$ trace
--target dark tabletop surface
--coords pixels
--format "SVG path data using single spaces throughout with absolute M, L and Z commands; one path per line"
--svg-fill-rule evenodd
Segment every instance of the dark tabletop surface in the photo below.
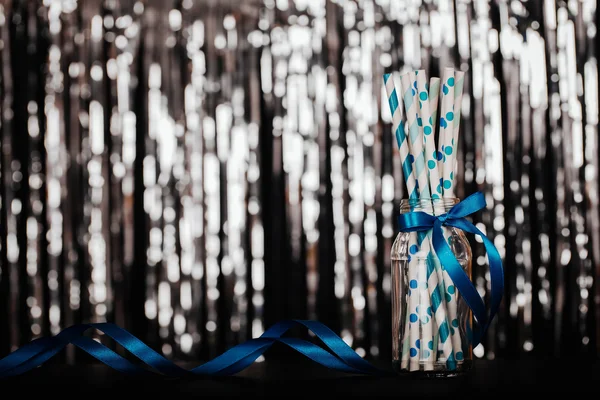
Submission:
M 523 394 L 567 394 L 600 393 L 600 361 L 560 360 L 553 359 L 545 360 L 476 360 L 473 370 L 461 377 L 437 379 L 394 377 L 372 377 L 335 372 L 297 357 L 291 357 L 286 360 L 270 360 L 254 364 L 234 377 L 165 378 L 161 376 L 135 377 L 124 375 L 103 365 L 88 363 L 73 366 L 52 362 L 18 377 L 0 380 L 0 389 L 5 393 L 13 393 L 16 398 L 30 398 L 34 395 L 88 398 L 103 395 L 133 397 L 137 399 L 160 396 L 173 399 L 219 397 L 275 397 L 284 398 L 300 396 L 315 398 L 320 393 L 333 398 L 348 396 L 375 397 L 445 397 L 450 396 L 473 397 L 483 395 L 487 397 L 512 396 Z

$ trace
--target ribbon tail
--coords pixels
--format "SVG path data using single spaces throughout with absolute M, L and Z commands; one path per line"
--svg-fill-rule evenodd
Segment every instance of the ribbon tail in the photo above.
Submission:
M 35 355 L 25 360 L 13 360 L 16 361 L 14 365 L 4 371 L 0 372 L 0 378 L 2 378 L 20 375 L 36 368 L 43 364 L 62 350 L 69 343 L 62 343 L 51 339 L 47 344 L 46 348 L 40 351 Z
M 27 361 L 35 357 L 44 351 L 53 344 L 52 338 L 39 338 L 21 347 L 0 360 L 0 374 L 4 373 Z
M 487 236 L 471 223 L 464 219 L 452 220 L 451 225 L 456 227 L 464 231 L 472 233 L 479 236 L 483 241 L 487 254 L 489 263 L 491 288 L 490 299 L 490 309 L 488 321 L 488 325 L 492 321 L 498 310 L 504 293 L 504 274 L 503 270 L 502 259 L 494 244 L 486 237 Z
M 15 376 L 24 373 L 41 365 L 58 353 L 73 340 L 89 329 L 89 325 L 77 325 L 67 328 L 54 337 L 44 338 L 33 341 L 17 350 L 0 360 L 0 377 Z
M 483 327 L 487 325 L 487 315 L 485 306 L 481 297 L 477 291 L 469 277 L 465 272 L 450 248 L 443 235 L 441 222 L 435 221 L 432 232 L 433 246 L 442 266 L 446 271 L 461 294 L 464 300 L 472 311 L 475 318 L 480 326 Z M 474 347 L 479 343 L 476 337 L 474 339 Z

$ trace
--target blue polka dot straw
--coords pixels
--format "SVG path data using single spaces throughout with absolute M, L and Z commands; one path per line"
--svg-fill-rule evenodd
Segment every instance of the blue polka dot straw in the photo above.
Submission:
M 420 369 L 419 357 L 420 353 L 419 349 L 415 345 L 416 341 L 421 338 L 421 333 L 418 313 L 421 299 L 420 292 L 418 288 L 418 283 L 419 277 L 418 272 L 418 257 L 413 255 L 412 260 L 409 264 L 407 274 L 408 274 L 409 286 L 411 292 L 409 297 L 406 311 L 409 315 L 408 322 L 408 332 L 405 331 L 404 335 L 408 335 L 410 338 L 410 358 L 408 361 L 408 367 L 410 371 L 415 371 Z M 417 236 L 411 234 L 411 236 Z M 404 364 L 402 367 L 405 368 Z
M 420 257 L 418 266 L 419 290 L 420 298 L 418 310 L 418 315 L 420 320 L 421 330 L 421 339 L 426 343 L 433 339 L 433 323 L 427 315 L 426 311 L 431 305 L 431 300 L 428 289 L 427 280 L 428 278 L 426 260 Z M 434 369 L 434 358 L 432 353 L 421 348 L 421 360 L 423 364 L 423 370 L 430 371 Z
M 445 99 L 451 107 L 442 108 L 441 113 L 445 118 L 448 124 L 448 129 L 445 130 L 444 143 L 443 183 L 443 196 L 449 198 L 454 198 L 454 181 L 456 165 L 456 155 L 457 151 L 456 146 L 458 142 L 458 134 L 464 78 L 464 72 L 451 70 L 446 76 L 448 78 L 442 80 L 446 82 L 449 90 L 447 95 L 443 95 L 442 104 L 443 106 Z M 450 277 L 444 269 L 443 274 L 443 280 L 447 289 L 445 296 L 446 298 L 448 315 L 454 327 L 459 328 L 453 324 L 458 323 L 457 316 L 457 294 Z M 452 344 L 455 352 L 462 352 L 462 342 L 459 329 L 451 329 L 451 336 Z M 451 233 L 448 228 L 443 228 L 444 237 L 448 240 Z
M 423 122 L 423 128 L 422 126 L 425 151 L 427 162 L 427 168 L 428 180 L 431 184 L 430 190 L 431 198 L 437 198 L 441 197 L 437 192 L 437 183 L 439 180 L 439 174 L 437 166 L 437 162 L 435 140 L 433 133 L 433 128 L 430 123 L 431 119 L 431 112 L 429 98 L 426 87 L 427 81 L 426 75 L 424 70 L 419 70 L 416 76 L 417 80 L 417 88 L 421 105 L 421 119 Z
M 437 145 L 436 153 L 434 158 L 438 161 L 438 171 L 441 178 L 442 173 L 441 162 L 443 158 L 443 151 L 442 147 L 444 142 L 439 140 L 439 130 L 436 136 L 436 128 L 438 124 L 438 110 L 440 90 L 440 78 L 436 77 L 431 77 L 429 85 L 429 96 L 431 115 L 431 122 L 434 136 L 436 137 Z
M 447 197 L 454 197 L 454 186 L 455 164 L 457 150 L 455 145 L 458 143 L 460 120 L 462 105 L 462 99 L 464 83 L 464 71 L 456 71 L 454 76 L 453 99 L 453 106 L 452 110 L 447 112 L 446 116 L 447 120 L 452 122 L 452 133 L 449 148 L 445 150 L 446 162 L 443 173 L 444 179 L 450 181 L 450 188 L 444 188 L 444 195 Z
M 455 153 L 452 142 L 454 131 L 453 132 L 455 118 L 454 113 L 454 105 L 455 73 L 453 68 L 445 68 L 442 77 L 442 92 L 441 97 L 439 140 L 443 147 L 443 159 L 440 164 L 441 168 L 441 175 L 444 181 L 448 181 L 449 187 L 444 184 L 443 197 L 452 197 L 448 195 L 453 192 L 453 181 L 449 178 L 450 174 L 453 170 L 453 157 L 450 156 Z

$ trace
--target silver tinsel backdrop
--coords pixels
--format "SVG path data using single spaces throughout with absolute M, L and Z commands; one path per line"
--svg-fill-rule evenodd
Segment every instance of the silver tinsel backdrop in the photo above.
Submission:
M 391 345 L 390 288 L 390 248 L 396 233 L 395 217 L 405 190 L 382 78 L 383 73 L 420 68 L 437 77 L 446 65 L 466 71 L 459 155 L 459 198 L 478 190 L 485 193 L 489 208 L 474 219 L 503 254 L 506 272 L 506 292 L 501 312 L 475 356 L 488 358 L 521 355 L 596 355 L 600 353 L 600 229 L 598 202 L 598 113 L 597 14 L 595 1 L 421 0 L 266 0 L 262 1 L 2 0 L 0 4 L 0 189 L 0 355 L 38 336 L 53 334 L 74 323 L 112 321 L 128 329 L 155 348 L 176 359 L 210 359 L 232 345 L 259 335 L 268 325 L 285 318 L 319 319 L 340 334 L 361 355 L 389 360 Z M 482 295 L 487 291 L 483 245 L 474 239 L 474 280 Z

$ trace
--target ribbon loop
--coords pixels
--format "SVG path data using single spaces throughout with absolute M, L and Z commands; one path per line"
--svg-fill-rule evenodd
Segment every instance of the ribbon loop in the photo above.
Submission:
M 486 207 L 486 203 L 484 195 L 480 191 L 472 194 L 460 202 L 455 205 L 450 209 L 448 213 L 451 219 L 460 219 L 470 215 Z
M 448 273 L 454 284 L 473 313 L 479 328 L 474 331 L 473 346 L 479 345 L 481 339 L 498 310 L 504 290 L 504 276 L 501 256 L 491 241 L 477 228 L 469 221 L 464 218 L 486 207 L 484 195 L 480 192 L 476 192 L 451 208 L 447 213 L 435 216 L 420 211 L 401 214 L 398 218 L 399 230 L 403 232 L 415 232 L 432 231 L 432 243 L 435 251 L 442 265 Z M 450 248 L 443 234 L 443 226 L 451 226 L 476 235 L 480 237 L 484 244 L 489 262 L 491 287 L 489 312 L 487 312 L 484 302 L 471 280 L 463 269 Z

